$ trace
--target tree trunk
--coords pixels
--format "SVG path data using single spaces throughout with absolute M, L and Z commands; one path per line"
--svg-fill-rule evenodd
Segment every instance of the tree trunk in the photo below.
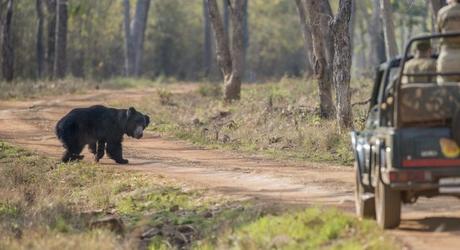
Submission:
M 339 0 L 339 9 L 338 13 L 331 24 L 331 30 L 333 31 L 334 43 L 334 51 L 335 51 L 333 67 L 333 78 L 336 89 L 337 115 L 337 119 L 340 129 L 347 129 L 353 127 L 353 122 L 351 105 L 350 76 L 352 55 L 351 51 L 350 20 L 352 12 L 352 0 Z
M 209 18 L 209 14 L 206 0 L 203 0 L 203 7 L 204 29 L 204 34 L 203 55 L 203 69 L 204 77 L 208 77 L 210 73 L 212 65 L 212 35 L 211 26 Z
M 54 68 L 55 50 L 56 28 L 56 17 L 57 19 L 56 10 L 56 0 L 46 0 L 47 12 L 47 45 L 46 62 L 46 69 L 48 78 L 52 79 L 54 76 Z
M 43 4 L 42 0 L 36 0 L 37 21 L 36 46 L 37 74 L 37 78 L 41 79 L 42 78 L 44 74 L 45 60 L 45 50 L 43 38 L 44 22 Z
M 305 7 L 302 1 L 303 0 L 295 0 L 298 12 L 301 29 L 303 35 L 306 63 L 305 74 L 308 78 L 309 77 L 313 74 L 313 70 L 312 65 L 313 60 L 312 56 L 313 52 L 311 33 L 311 31 L 308 23 L 307 22 L 305 11 Z
M 242 19 L 243 35 L 243 69 L 247 64 L 246 65 L 247 56 L 247 51 L 249 47 L 249 33 L 248 8 L 248 0 L 243 0 L 243 15 Z
M 231 46 L 232 60 L 232 71 L 231 78 L 225 83 L 224 94 L 224 99 L 228 101 L 240 99 L 241 85 L 242 79 L 244 75 L 244 24 L 243 26 L 244 14 L 245 0 L 234 0 L 231 6 L 229 6 L 231 11 L 232 29 L 232 42 Z
M 123 24 L 124 28 L 125 40 L 124 48 L 125 56 L 125 76 L 132 76 L 134 72 L 134 58 L 133 53 L 132 34 L 130 25 L 131 21 L 130 12 L 130 1 L 128 0 L 123 0 L 124 12 L 123 10 L 124 19 Z
M 409 15 L 409 18 L 407 26 L 407 36 L 405 36 L 405 39 L 403 44 L 401 45 L 402 49 L 399 51 L 404 51 L 405 46 L 406 42 L 406 41 L 410 40 L 413 35 L 413 27 L 415 22 L 414 17 L 413 15 Z M 422 27 L 423 29 L 423 26 L 424 22 L 421 22 Z
M 325 38 L 324 34 L 322 30 L 322 25 L 315 25 L 311 25 L 313 50 L 314 73 L 318 81 L 320 105 L 320 113 L 321 117 L 325 118 L 329 118 L 333 116 L 334 112 L 334 106 L 332 98 L 331 83 L 329 79 L 332 72 L 328 70 L 328 62 L 326 56 L 325 50 L 326 46 L 324 42 Z M 305 2 L 306 9 L 308 12 L 309 22 L 312 24 L 318 23 L 318 20 L 321 20 L 322 11 L 320 5 L 323 0 L 312 0 Z
M 383 37 L 382 20 L 380 17 L 380 4 L 379 0 L 372 0 L 372 4 L 373 8 L 371 20 L 372 20 L 370 24 L 367 28 L 369 32 L 371 49 L 370 51 L 369 58 L 370 66 L 372 69 L 382 62 L 386 61 L 385 48 L 385 43 Z
M 329 24 L 333 19 L 333 14 L 331 6 L 329 2 L 329 0 L 325 0 L 320 2 L 320 8 L 319 23 L 321 27 L 321 30 L 323 34 L 325 47 L 326 61 L 327 59 L 328 65 L 332 66 L 333 62 L 333 58 L 334 54 L 333 35 L 331 31 L 331 28 Z
M 12 27 L 11 27 L 13 15 L 13 0 L 8 0 L 7 5 L 6 15 L 3 27 L 2 55 L 3 59 L 2 64 L 2 69 L 3 77 L 7 82 L 11 82 L 14 77 L 14 48 L 12 32 Z
M 216 0 L 207 0 L 210 18 L 216 41 L 216 49 L 217 61 L 224 77 L 224 101 L 230 101 L 240 99 L 241 85 L 242 77 L 244 73 L 244 31 L 243 24 L 244 0 L 235 0 L 229 3 L 229 7 L 232 20 L 232 38 L 231 55 L 230 52 L 229 45 L 225 35 L 225 31 Z
M 65 78 L 67 63 L 66 59 L 67 39 L 67 35 L 68 13 L 67 9 L 68 7 L 68 0 L 57 0 L 57 9 L 56 14 L 57 12 L 56 27 L 56 33 L 54 69 L 54 75 L 58 78 Z
M 231 74 L 232 68 L 232 64 L 228 42 L 225 38 L 225 34 L 224 25 L 223 25 L 216 1 L 214 0 L 206 0 L 208 8 L 210 18 L 214 33 L 214 36 L 216 40 L 216 51 L 217 61 L 224 77 L 225 78 Z
M 395 58 L 398 54 L 398 50 L 395 35 L 395 31 L 393 21 L 392 8 L 389 0 L 380 0 L 382 15 L 385 38 L 385 42 L 386 52 L 387 59 L 391 59 Z
M 359 49 L 360 53 L 356 53 L 358 57 L 356 61 L 357 63 L 355 68 L 359 69 L 358 71 L 362 76 L 370 74 L 373 74 L 374 72 L 370 70 L 366 55 L 368 55 L 367 50 L 368 52 L 368 42 L 366 39 L 366 33 L 368 33 L 366 26 L 369 27 L 370 18 L 364 5 L 361 2 L 359 10 L 361 12 L 362 16 L 362 17 L 358 19 L 358 22 L 359 32 L 358 32 L 360 40 L 359 42 L 360 44 Z
M 431 18 L 426 18 L 423 18 L 422 23 L 421 21 L 422 27 L 422 31 L 425 33 L 430 32 L 431 30 L 430 24 L 432 20 Z M 426 1 L 425 4 L 425 10 L 428 16 L 429 15 L 432 17 L 433 16 L 431 12 L 431 5 L 430 1 Z
M 324 50 L 325 55 L 327 63 L 326 72 L 329 72 L 324 76 L 324 80 L 327 86 L 330 86 L 332 92 L 333 88 L 335 87 L 333 83 L 333 70 L 334 52 L 333 33 L 331 29 L 330 23 L 334 17 L 331 6 L 329 0 L 320 1 L 320 16 L 319 20 L 320 28 L 323 34 L 323 41 L 325 45 Z
M 134 55 L 134 75 L 139 76 L 142 70 L 141 66 L 142 60 L 145 32 L 147 24 L 149 7 L 150 7 L 150 0 L 138 0 L 137 2 L 135 18 L 134 17 L 132 28 Z
M 353 52 L 354 48 L 353 49 L 354 44 L 354 40 L 356 24 L 356 1 L 352 1 L 351 14 L 349 25 L 349 33 L 350 39 L 351 51 Z M 352 54 L 352 62 L 353 60 L 353 53 Z
M 222 4 L 223 12 L 223 21 L 225 36 L 228 41 L 229 41 L 230 21 L 229 6 L 229 0 L 223 0 Z M 227 42 L 229 43 L 231 42 Z
M 399 21 L 399 32 L 400 44 L 400 48 L 399 46 L 400 51 L 404 51 L 404 47 L 406 39 L 407 34 L 406 29 L 410 22 L 410 20 L 406 22 L 405 18 L 400 18 Z

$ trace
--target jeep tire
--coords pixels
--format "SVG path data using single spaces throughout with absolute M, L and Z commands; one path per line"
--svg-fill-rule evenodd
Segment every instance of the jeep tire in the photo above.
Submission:
M 398 227 L 400 223 L 401 213 L 401 192 L 396 190 L 391 189 L 388 185 L 386 185 L 379 179 L 377 182 L 375 193 L 375 200 L 376 216 L 377 222 L 380 227 L 384 229 L 389 229 Z

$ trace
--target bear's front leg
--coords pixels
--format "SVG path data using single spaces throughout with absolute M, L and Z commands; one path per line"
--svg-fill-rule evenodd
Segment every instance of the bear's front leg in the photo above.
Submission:
M 69 162 L 81 160 L 85 157 L 84 156 L 80 154 L 84 147 L 84 145 L 74 144 L 66 144 L 65 147 L 66 147 L 66 151 L 62 157 L 61 160 L 66 163 Z
M 107 142 L 107 152 L 110 158 L 114 160 L 116 163 L 121 164 L 127 164 L 129 160 L 123 159 L 122 152 L 122 148 L 121 141 L 118 142 Z

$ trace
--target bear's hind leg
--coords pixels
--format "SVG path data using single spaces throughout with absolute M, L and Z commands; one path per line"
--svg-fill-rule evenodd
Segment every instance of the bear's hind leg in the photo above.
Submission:
M 103 157 L 105 148 L 102 148 L 102 154 L 100 153 L 101 149 L 101 144 L 100 142 L 96 142 L 88 145 L 88 147 L 90 151 L 94 156 L 94 158 L 95 162 L 99 162 L 99 160 Z M 102 147 L 104 147 L 103 145 Z
M 92 154 L 96 155 L 97 153 L 97 144 L 95 143 L 90 143 L 89 145 L 88 143 L 88 148 Z
M 127 164 L 129 160 L 123 159 L 122 152 L 122 147 L 121 142 L 108 142 L 107 145 L 107 152 L 110 158 L 114 160 L 116 163 L 121 164 Z
M 95 159 L 97 163 L 101 158 L 103 158 L 105 151 L 105 143 L 107 143 L 103 140 L 99 140 L 97 143 L 97 152 L 95 154 Z

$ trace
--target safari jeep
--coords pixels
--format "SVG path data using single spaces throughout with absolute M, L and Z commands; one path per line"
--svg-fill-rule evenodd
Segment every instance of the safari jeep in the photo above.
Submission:
M 432 48 L 432 59 L 436 60 L 441 49 L 441 44 L 444 39 L 460 38 L 460 33 L 451 33 L 417 37 L 408 42 L 403 58 L 390 60 L 378 68 L 373 88 L 367 120 L 363 130 L 351 132 L 352 144 L 355 157 L 356 183 L 355 204 L 358 217 L 376 219 L 381 228 L 396 228 L 400 223 L 402 203 L 415 203 L 418 197 L 432 197 L 442 195 L 460 196 L 460 151 L 458 146 L 459 130 L 460 115 L 456 115 L 460 106 L 460 82 L 440 80 L 460 76 L 460 72 L 435 72 L 405 73 L 405 67 L 412 58 L 417 42 L 429 40 Z M 417 77 L 431 80 L 420 82 L 413 82 L 409 80 Z

